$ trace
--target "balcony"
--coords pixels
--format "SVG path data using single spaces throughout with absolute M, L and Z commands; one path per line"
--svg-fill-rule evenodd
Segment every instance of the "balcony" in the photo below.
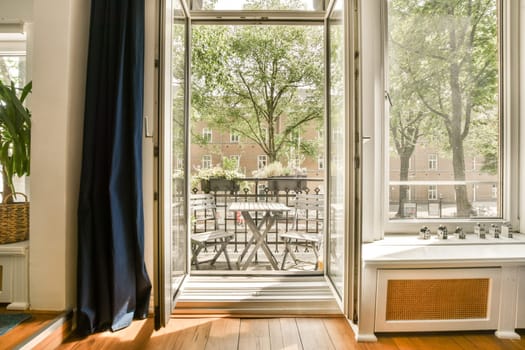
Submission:
M 203 186 L 207 192 L 213 195 L 216 207 L 216 220 L 209 219 L 209 213 L 192 211 L 191 234 L 215 230 L 222 230 L 233 233 L 233 238 L 227 243 L 227 253 L 230 259 L 232 270 L 239 270 L 236 262 L 253 235 L 240 212 L 233 212 L 228 210 L 229 205 L 234 202 L 280 202 L 293 209 L 288 212 L 284 212 L 278 215 L 275 223 L 270 229 L 266 239 L 266 243 L 279 264 L 280 269 L 284 253 L 284 243 L 278 235 L 293 230 L 311 233 L 323 233 L 323 215 L 322 210 L 296 210 L 295 205 L 296 193 L 302 193 L 317 196 L 321 199 L 324 180 L 320 178 L 290 177 L 285 179 L 267 178 L 241 178 L 242 186 L 225 187 L 225 190 L 220 190 L 216 187 Z M 310 247 L 293 247 L 293 252 L 299 260 L 296 264 L 293 259 L 288 258 L 283 270 L 290 272 L 297 272 L 302 271 L 311 273 L 316 270 L 317 258 Z M 255 271 L 269 271 L 273 270 L 270 263 L 264 254 L 259 250 L 254 259 L 245 272 L 251 273 Z M 209 263 L 199 263 L 199 271 L 229 271 L 224 254 L 213 265 Z M 205 261 L 211 259 L 217 252 L 218 246 L 211 246 L 199 253 L 199 261 Z M 253 211 L 252 216 L 256 225 L 260 224 L 264 213 Z M 193 194 L 204 193 L 199 188 L 192 188 Z M 287 187 L 294 183 L 298 185 L 295 189 Z M 275 183 L 278 180 L 284 180 L 289 182 Z M 193 263 L 192 271 L 197 267 Z

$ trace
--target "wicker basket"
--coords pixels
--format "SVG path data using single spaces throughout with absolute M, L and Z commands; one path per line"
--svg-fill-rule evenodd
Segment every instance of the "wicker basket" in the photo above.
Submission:
M 15 193 L 15 195 L 21 194 L 25 200 L 24 202 L 6 203 L 11 196 L 11 195 L 6 196 L 0 204 L 0 244 L 4 244 L 17 242 L 29 239 L 29 203 L 25 194 L 21 193 Z

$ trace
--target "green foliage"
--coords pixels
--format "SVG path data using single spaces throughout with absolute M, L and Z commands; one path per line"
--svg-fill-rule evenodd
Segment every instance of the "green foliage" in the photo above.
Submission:
M 4 173 L 4 177 L 10 190 L 14 193 L 13 176 L 18 176 L 29 175 L 30 171 L 30 143 L 31 115 L 28 109 L 23 104 L 26 98 L 31 91 L 32 87 L 31 81 L 24 87 L 19 94 L 13 82 L 9 85 L 6 85 L 0 81 L 0 164 Z
M 323 116 L 323 79 L 324 73 L 322 28 L 315 26 L 215 26 L 194 26 L 192 41 L 192 92 L 193 122 L 205 121 L 210 127 L 227 132 L 235 132 L 245 139 L 258 144 L 271 161 L 279 159 L 293 143 L 292 132 L 299 132 L 307 126 L 312 129 L 312 122 L 315 128 L 321 127 Z M 198 142 L 199 138 L 193 135 L 194 140 Z

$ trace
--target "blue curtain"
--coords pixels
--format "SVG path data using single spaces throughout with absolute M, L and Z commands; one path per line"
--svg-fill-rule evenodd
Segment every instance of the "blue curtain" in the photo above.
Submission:
M 78 332 L 86 334 L 109 329 L 114 331 L 129 325 L 133 318 L 143 318 L 147 316 L 151 289 L 151 284 L 145 268 L 144 257 L 144 235 L 142 181 L 142 137 L 144 50 L 144 0 L 92 0 L 85 104 L 82 166 L 78 213 Z

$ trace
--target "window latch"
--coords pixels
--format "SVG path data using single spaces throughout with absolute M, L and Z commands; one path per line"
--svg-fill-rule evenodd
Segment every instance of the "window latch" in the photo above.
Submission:
M 393 105 L 391 97 L 388 91 L 386 89 L 385 91 L 385 99 L 387 99 L 389 103 L 390 107 L 394 106 Z

